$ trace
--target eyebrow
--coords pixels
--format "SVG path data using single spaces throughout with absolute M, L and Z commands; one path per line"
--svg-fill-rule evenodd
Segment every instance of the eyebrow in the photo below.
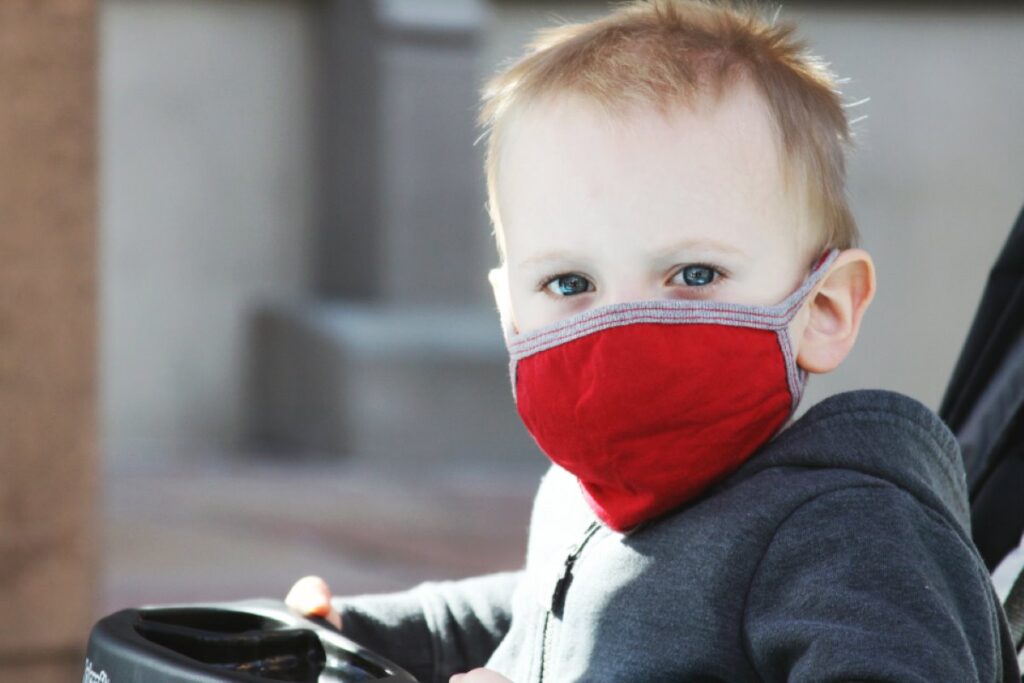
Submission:
M 521 267 L 552 262 L 571 260 L 574 256 L 570 252 L 558 250 L 545 252 L 525 259 L 517 264 L 517 267 Z
M 653 252 L 654 256 L 665 256 L 677 253 L 681 251 L 688 251 L 693 250 L 717 252 L 733 255 L 745 255 L 744 250 L 737 246 L 730 243 L 718 241 L 711 239 L 690 239 L 670 244 Z
M 702 239 L 689 239 L 667 245 L 652 252 L 652 256 L 656 258 L 664 258 L 682 251 L 694 250 L 716 252 L 740 256 L 745 255 L 744 251 L 735 245 L 714 240 Z M 516 264 L 516 267 L 525 267 L 544 263 L 569 261 L 579 257 L 566 250 L 553 250 L 529 257 Z

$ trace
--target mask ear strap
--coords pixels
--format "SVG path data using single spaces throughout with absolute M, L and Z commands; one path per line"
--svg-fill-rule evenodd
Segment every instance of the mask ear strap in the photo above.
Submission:
M 834 248 L 822 255 L 810 273 L 797 290 L 791 294 L 776 307 L 785 311 L 782 324 L 787 325 L 795 316 L 803 303 L 827 272 L 840 253 L 839 249 Z
M 787 380 L 792 398 L 791 415 L 795 412 L 802 398 L 809 374 L 797 365 L 793 341 L 789 335 L 788 325 L 796 315 L 815 287 L 820 282 L 840 253 L 840 249 L 831 249 L 819 259 L 811 272 L 798 289 L 779 305 L 785 312 L 784 322 L 776 331 L 783 354 L 787 373 Z
M 824 252 L 817 262 L 812 270 L 812 272 L 819 270 L 825 263 L 831 260 L 834 260 L 835 255 L 837 255 L 839 251 L 838 247 L 825 252 Z

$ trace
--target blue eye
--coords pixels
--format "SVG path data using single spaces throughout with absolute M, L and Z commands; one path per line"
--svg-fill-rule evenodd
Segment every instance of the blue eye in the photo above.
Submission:
M 689 286 L 699 287 L 708 285 L 712 283 L 716 276 L 716 272 L 714 268 L 703 265 L 688 265 L 681 269 L 680 274 L 684 283 Z
M 546 283 L 545 288 L 554 294 L 561 296 L 571 296 L 587 292 L 593 290 L 593 286 L 588 279 L 581 275 L 573 273 L 557 276 Z

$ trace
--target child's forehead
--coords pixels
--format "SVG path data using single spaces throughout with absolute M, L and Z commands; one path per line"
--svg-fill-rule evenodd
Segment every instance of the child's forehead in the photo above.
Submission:
M 660 102 L 635 102 L 611 105 L 572 93 L 557 93 L 538 98 L 511 114 L 503 132 L 497 170 L 499 178 L 526 158 L 526 167 L 556 164 L 569 173 L 594 170 L 593 164 L 605 165 L 608 172 L 633 175 L 651 172 L 685 172 L 688 164 L 717 166 L 732 170 L 727 176 L 767 174 L 787 185 L 793 177 L 786 163 L 780 139 L 763 97 L 754 86 L 740 84 L 718 95 L 707 93 L 692 99 Z M 570 168 L 574 164 L 585 164 L 583 169 Z
M 555 181 L 548 191 L 568 190 L 583 180 L 596 185 L 592 191 L 614 192 L 619 183 L 645 195 L 660 187 L 670 192 L 719 185 L 739 188 L 752 185 L 780 190 L 785 183 L 785 171 L 777 135 L 760 95 L 749 91 L 738 90 L 719 99 L 690 106 L 679 104 L 664 108 L 653 105 L 639 105 L 617 112 L 585 98 L 570 94 L 544 99 L 518 113 L 505 135 L 499 159 L 499 190 L 535 185 L 537 180 Z M 513 183 L 503 182 L 503 176 L 515 178 Z
M 803 197 L 788 192 L 774 129 L 758 91 L 738 88 L 717 99 L 665 108 L 649 105 L 613 112 L 589 99 L 569 94 L 546 98 L 518 113 L 504 143 L 497 180 L 505 230 L 512 241 L 555 243 L 568 250 L 575 242 L 618 239 L 631 234 L 646 239 L 655 250 L 672 243 L 714 244 L 723 249 L 747 250 L 760 233 L 772 233 L 773 240 L 802 231 L 807 220 Z

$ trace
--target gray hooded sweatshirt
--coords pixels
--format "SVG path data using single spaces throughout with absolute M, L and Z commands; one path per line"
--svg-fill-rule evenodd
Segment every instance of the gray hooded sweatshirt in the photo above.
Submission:
M 451 674 L 486 665 L 517 683 L 587 681 L 949 681 L 1020 682 L 1005 620 L 984 566 L 971 541 L 964 471 L 954 437 L 931 411 L 909 398 L 888 392 L 863 391 L 837 395 L 817 405 L 760 450 L 743 467 L 695 501 L 622 535 L 600 524 L 585 503 L 574 478 L 556 467 L 543 478 L 534 506 L 524 570 L 458 581 L 424 584 L 400 594 L 336 599 L 347 635 L 399 663 L 424 682 L 446 681 Z

